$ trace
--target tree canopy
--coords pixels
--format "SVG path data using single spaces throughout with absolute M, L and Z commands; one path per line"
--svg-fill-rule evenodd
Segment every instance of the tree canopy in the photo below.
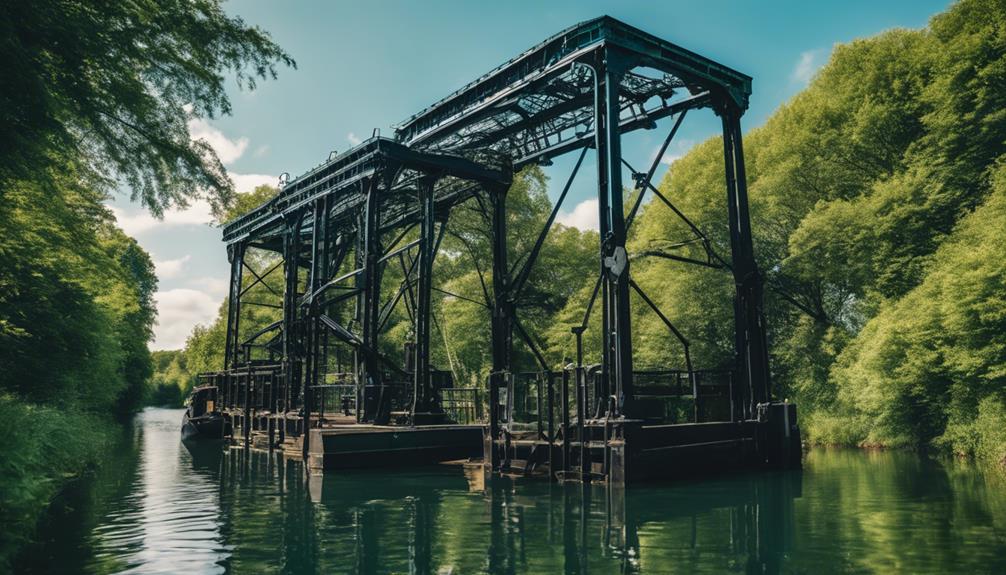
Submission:
M 275 77 L 277 64 L 294 65 L 294 61 L 261 30 L 225 13 L 218 0 L 113 1 L 42 0 L 30 2 L 5 2 L 0 8 L 0 122 L 0 191 L 15 181 L 38 180 L 60 171 L 67 159 L 77 165 L 76 175 L 101 191 L 121 186 L 156 215 L 171 206 L 185 206 L 189 199 L 204 195 L 219 212 L 229 203 L 234 186 L 209 143 L 191 139 L 188 124 L 192 118 L 210 118 L 230 111 L 226 80 L 233 77 L 241 88 L 254 88 L 258 80 Z

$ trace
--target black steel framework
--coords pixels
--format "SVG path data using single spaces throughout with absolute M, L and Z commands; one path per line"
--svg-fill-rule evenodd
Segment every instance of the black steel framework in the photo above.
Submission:
M 513 469 L 518 459 L 514 398 L 537 388 L 537 431 L 520 464 L 527 470 L 540 461 L 556 474 L 577 472 L 584 480 L 596 472 L 597 458 L 588 453 L 595 438 L 603 437 L 602 474 L 611 474 L 621 453 L 612 447 L 649 418 L 640 381 L 661 381 L 665 395 L 691 395 L 694 423 L 702 419 L 700 395 L 723 396 L 729 407 L 709 419 L 740 423 L 761 418 L 771 390 L 761 292 L 762 280 L 753 253 L 740 123 L 752 87 L 749 77 L 606 16 L 566 29 L 398 125 L 394 140 L 374 137 L 286 184 L 276 198 L 225 227 L 231 271 L 225 376 L 233 378 L 265 362 L 273 366 L 273 386 L 261 409 L 273 416 L 267 424 L 271 443 L 275 431 L 300 434 L 315 424 L 318 394 L 340 384 L 342 406 L 352 404 L 359 422 L 413 425 L 444 422 L 442 375 L 430 366 L 432 269 L 453 208 L 473 197 L 488 214 L 492 230 L 491 373 L 488 392 L 487 463 L 500 470 Z M 647 192 L 651 192 L 690 227 L 703 258 L 664 252 L 652 254 L 687 263 L 730 269 L 735 285 L 735 368 L 724 374 L 693 370 L 685 333 L 672 324 L 631 276 L 632 255 L 626 251 L 627 233 Z M 596 155 L 600 238 L 597 281 L 581 325 L 571 326 L 577 345 L 576 363 L 554 374 L 519 321 L 520 295 L 573 180 L 590 150 Z M 731 254 L 728 262 L 713 251 L 707 237 L 651 183 L 660 159 L 689 111 L 706 108 L 721 117 Z M 516 169 L 578 151 L 578 160 L 532 250 L 513 269 L 507 259 L 507 190 Z M 653 310 L 683 347 L 687 370 L 681 372 L 636 372 L 633 363 L 630 303 L 632 293 Z M 622 134 L 652 128 L 663 118 L 674 118 L 658 155 L 645 172 L 637 172 L 621 154 Z M 392 310 L 403 301 L 412 320 L 414 337 L 403 366 L 381 353 L 380 334 Z M 281 266 L 285 287 L 276 304 L 246 301 L 245 270 L 258 282 Z M 243 340 L 239 337 L 242 306 L 265 304 L 281 309 L 281 319 Z M 582 336 L 596 300 L 601 312 L 601 365 L 584 366 Z M 540 364 L 540 373 L 523 379 L 514 366 L 514 336 L 525 343 Z M 353 349 L 352 371 L 331 380 L 330 340 Z M 282 262 L 261 274 L 246 262 L 250 248 L 281 255 Z M 402 282 L 391 298 L 382 301 L 382 278 L 393 265 Z M 637 194 L 626 212 L 623 170 L 630 171 Z M 267 351 L 269 361 L 252 358 L 255 345 Z M 402 243 L 412 229 L 418 229 L 418 240 Z M 243 406 L 244 422 L 250 419 L 251 404 Z

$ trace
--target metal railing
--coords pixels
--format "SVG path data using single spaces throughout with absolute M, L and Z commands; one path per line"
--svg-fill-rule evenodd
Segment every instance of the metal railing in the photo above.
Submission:
M 312 392 L 312 411 L 323 421 L 327 415 L 337 413 L 347 417 L 357 415 L 357 387 L 355 383 L 328 383 L 319 385 L 311 386 Z
M 466 424 L 480 423 L 484 421 L 485 406 L 483 402 L 485 395 L 480 388 L 446 388 L 439 390 L 441 405 L 448 417 L 453 423 Z

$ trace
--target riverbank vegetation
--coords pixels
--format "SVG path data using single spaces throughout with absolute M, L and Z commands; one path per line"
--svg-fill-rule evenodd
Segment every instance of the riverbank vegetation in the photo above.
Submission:
M 1006 252 L 1001 247 L 1006 215 L 1006 4 L 1002 0 L 964 0 L 932 19 L 926 30 L 896 30 L 836 47 L 829 62 L 804 89 L 745 137 L 755 250 L 766 282 L 765 311 L 769 325 L 775 396 L 799 403 L 806 438 L 813 443 L 938 449 L 1006 464 Z M 689 228 L 662 203 L 646 203 L 630 232 L 633 277 L 689 339 L 696 368 L 729 368 L 733 361 L 732 279 L 727 272 L 644 255 L 660 251 L 702 259 L 698 243 L 678 244 L 692 236 Z M 488 372 L 488 310 L 479 304 L 491 289 L 490 271 L 477 268 L 490 257 L 485 222 L 462 210 L 452 217 L 435 281 L 461 298 L 435 293 L 434 362 L 464 385 L 481 385 Z M 559 226 L 549 236 L 538 266 L 520 303 L 526 331 L 544 335 L 538 347 L 556 369 L 576 353 L 569 327 L 579 324 L 594 283 L 597 234 Z M 715 252 L 729 260 L 721 141 L 714 137 L 675 162 L 658 187 L 704 232 Z M 550 210 L 544 175 L 535 167 L 519 175 L 508 199 L 518 219 L 511 222 L 511 262 L 521 258 Z M 632 308 L 637 366 L 685 368 L 681 345 L 667 336 L 664 324 L 640 301 Z M 227 302 L 214 324 L 196 327 L 183 354 L 191 374 L 221 369 Z M 386 354 L 396 358 L 410 335 L 407 317 L 393 318 L 384 340 Z M 599 317 L 594 317 L 584 339 L 597 354 Z M 522 368 L 537 369 L 532 354 L 515 338 Z M 250 331 L 269 322 L 265 317 L 241 323 Z M 245 211 L 264 197 L 241 200 Z
M 44 0 L 30 3 L 5 3 L 0 9 L 0 213 L 0 434 L 0 523 L 0 570 L 60 485 L 98 462 L 111 423 L 137 410 L 145 400 L 153 367 L 148 345 L 155 319 L 154 294 L 158 286 L 150 255 L 118 228 L 106 203 L 113 195 L 124 191 L 156 215 L 196 198 L 208 199 L 220 214 L 232 203 L 232 183 L 207 142 L 190 140 L 187 121 L 230 111 L 223 74 L 233 75 L 243 87 L 275 75 L 275 64 L 293 61 L 261 31 L 225 14 L 216 0 L 153 3 L 85 3 Z
M 152 369 L 147 347 L 155 317 L 153 295 L 157 284 L 153 265 L 147 253 L 116 227 L 110 212 L 101 205 L 102 196 L 67 179 L 57 187 L 22 181 L 6 186 L 0 199 L 0 298 L 0 422 L 4 439 L 0 449 L 0 522 L 25 528 L 4 530 L 4 535 L 24 534 L 41 507 L 68 476 L 78 473 L 99 456 L 109 418 L 127 414 L 140 407 Z M 0 560 L 4 559 L 13 541 L 0 541 Z
M 1006 458 L 1006 304 L 1006 255 L 1000 243 L 1006 224 L 1006 4 L 997 0 L 970 0 L 957 3 L 922 30 L 896 30 L 836 47 L 830 60 L 805 90 L 781 107 L 763 126 L 750 131 L 745 140 L 756 252 L 766 280 L 766 311 L 770 332 L 776 396 L 800 403 L 806 437 L 813 442 L 859 445 L 937 447 L 1002 463 Z M 695 353 L 700 366 L 730 357 L 730 284 L 721 274 L 655 260 L 637 267 L 641 285 L 656 286 L 660 278 L 673 278 L 672 286 L 655 296 L 670 318 L 698 338 Z M 721 143 L 707 141 L 674 165 L 660 187 L 711 237 L 718 252 L 728 254 L 724 204 L 720 200 Z M 637 250 L 681 236 L 685 231 L 665 207 L 652 202 L 642 214 L 633 244 Z M 655 320 L 639 315 L 635 324 L 644 334 Z
M 1006 254 L 1001 245 L 1006 216 L 1006 2 L 977 0 L 961 2 L 933 18 L 925 31 L 897 30 L 836 48 L 830 62 L 803 92 L 747 138 L 757 250 L 770 287 L 779 286 L 767 303 L 772 336 L 778 393 L 801 402 L 808 439 L 815 442 L 941 448 L 1006 464 L 1006 417 Z M 700 149 L 665 181 L 669 194 L 693 186 L 705 162 Z M 799 308 L 780 301 L 783 290 L 805 304 Z
M 1001 245 L 1006 219 L 1006 3 L 999 0 L 965 0 L 936 16 L 924 30 L 894 30 L 839 46 L 806 89 L 785 104 L 762 126 L 748 132 L 745 143 L 756 254 L 766 282 L 766 304 L 776 396 L 798 402 L 806 438 L 817 443 L 941 449 L 1006 464 L 1006 254 Z M 731 282 L 726 273 L 658 259 L 634 262 L 636 277 L 676 325 L 685 326 L 697 366 L 724 367 L 732 358 Z M 702 143 L 673 165 L 659 188 L 709 236 L 717 253 L 729 256 L 725 203 L 722 199 L 722 145 L 718 138 Z M 664 206 L 654 201 L 644 207 L 629 252 L 656 250 L 688 235 L 688 229 Z M 643 360 L 682 364 L 672 342 L 652 344 L 662 325 L 639 305 L 633 320 Z

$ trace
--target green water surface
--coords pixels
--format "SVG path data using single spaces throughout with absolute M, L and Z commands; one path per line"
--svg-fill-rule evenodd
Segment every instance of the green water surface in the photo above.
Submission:
M 1006 573 L 1006 483 L 1000 477 L 957 462 L 934 460 L 911 453 L 813 449 L 806 454 L 804 471 L 736 474 L 724 477 L 635 486 L 619 491 L 600 486 L 558 485 L 540 481 L 486 480 L 457 466 L 328 474 L 308 477 L 300 463 L 263 453 L 215 448 L 189 449 L 179 441 L 180 410 L 150 409 L 139 415 L 99 474 L 67 491 L 43 523 L 36 543 L 26 549 L 15 569 L 24 573 L 398 573 L 423 574 L 504 573 Z

